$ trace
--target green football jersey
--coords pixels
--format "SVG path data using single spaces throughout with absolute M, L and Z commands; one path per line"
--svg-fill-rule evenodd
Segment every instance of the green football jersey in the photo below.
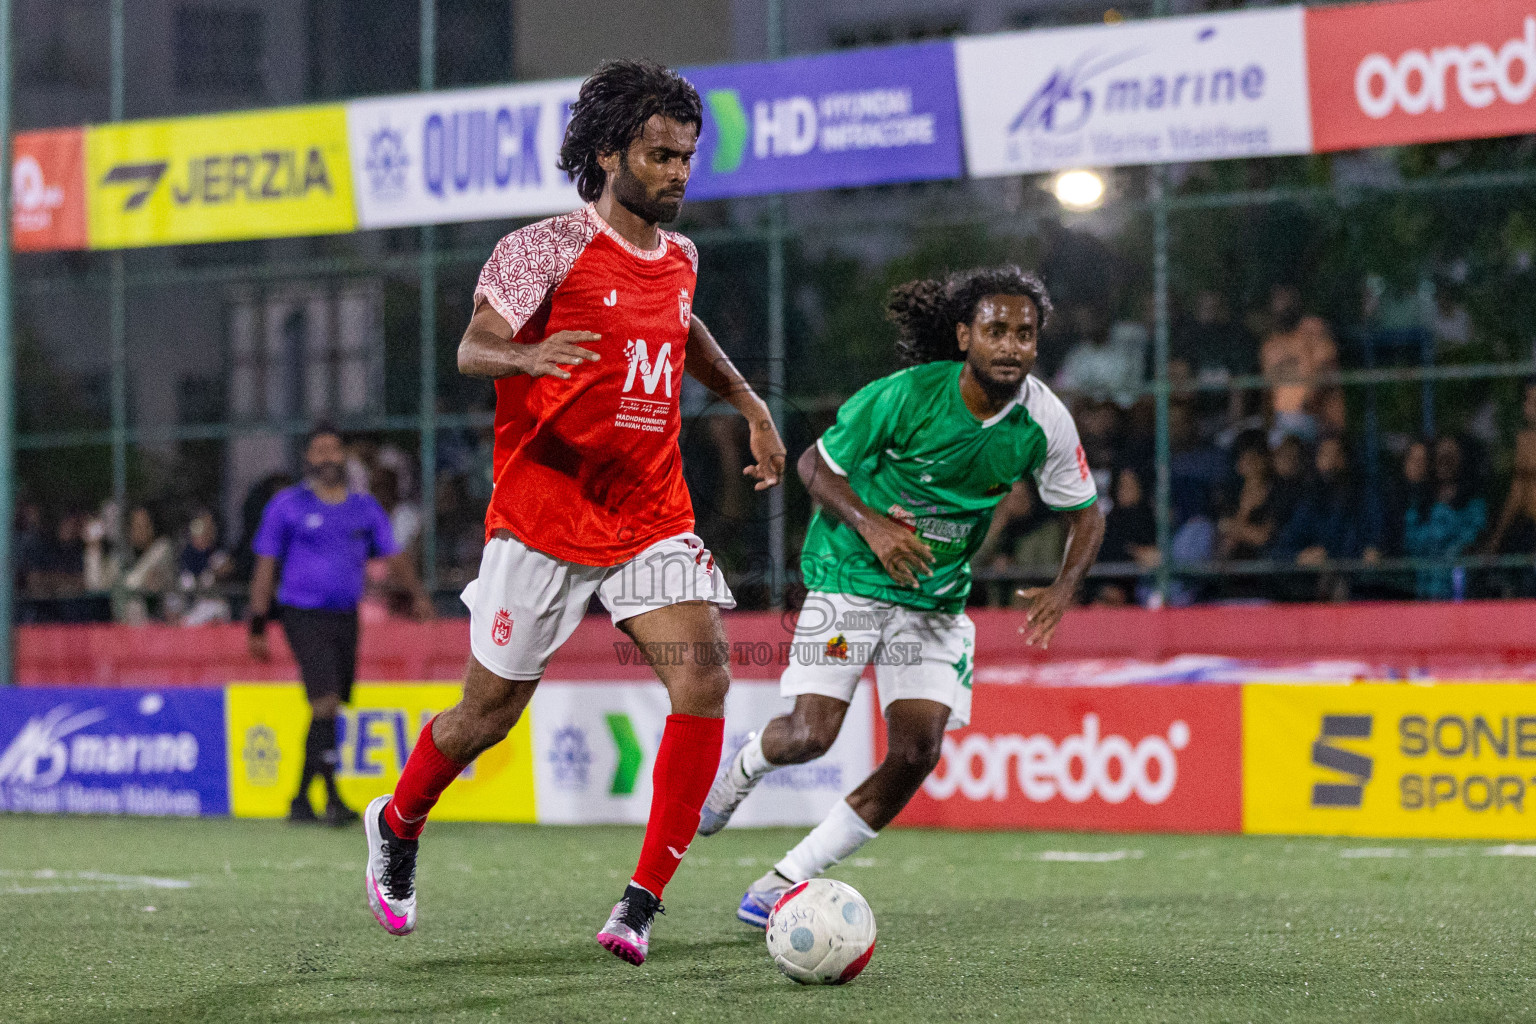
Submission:
M 1035 478 L 1042 500 L 1057 511 L 1089 507 L 1096 499 L 1095 486 L 1072 419 L 1062 402 L 1039 380 L 1029 375 L 1016 398 L 992 418 L 980 422 L 965 405 L 960 390 L 961 361 L 938 361 L 905 369 L 868 384 L 840 407 L 835 424 L 817 441 L 821 456 L 868 506 L 906 525 L 928 544 L 935 555 L 932 576 L 919 576 L 920 588 L 913 590 L 893 581 L 858 532 L 818 507 L 813 515 L 802 550 L 802 572 L 808 589 L 837 593 L 850 593 L 914 608 L 954 613 L 963 610 L 971 585 L 970 560 L 984 539 L 995 506 L 1026 473 Z

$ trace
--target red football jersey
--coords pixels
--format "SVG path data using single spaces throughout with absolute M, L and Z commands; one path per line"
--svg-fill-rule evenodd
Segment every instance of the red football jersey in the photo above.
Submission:
M 623 238 L 590 207 L 524 227 L 502 238 L 482 271 L 474 296 L 490 303 L 514 328 L 514 343 L 536 343 L 563 329 L 600 333 L 600 341 L 583 343 L 603 358 L 570 368 L 571 378 L 515 376 L 497 380 L 493 494 L 486 517 L 487 538 L 495 529 L 508 529 L 527 546 L 566 561 L 593 566 L 620 565 L 657 540 L 693 530 L 694 518 L 679 448 L 681 382 L 697 271 L 697 250 L 684 235 L 663 231 L 659 248 L 643 251 Z

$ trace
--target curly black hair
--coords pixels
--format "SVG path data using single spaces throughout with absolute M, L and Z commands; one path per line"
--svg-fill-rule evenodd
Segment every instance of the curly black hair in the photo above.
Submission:
M 600 153 L 625 152 L 652 116 L 659 114 L 702 130 L 702 105 L 695 87 L 674 71 L 653 62 L 638 60 L 612 60 L 603 62 L 582 85 L 565 132 L 557 166 L 576 182 L 578 194 L 586 201 L 594 201 L 601 195 L 607 176 L 597 161 Z
M 887 301 L 886 315 L 898 328 L 897 353 L 903 367 L 942 360 L 964 360 L 956 335 L 956 325 L 971 323 L 981 299 L 993 295 L 1019 295 L 1029 297 L 1038 309 L 1040 329 L 1045 327 L 1053 308 L 1047 289 L 1038 277 L 1010 265 L 953 273 L 942 279 L 919 279 L 892 288 Z

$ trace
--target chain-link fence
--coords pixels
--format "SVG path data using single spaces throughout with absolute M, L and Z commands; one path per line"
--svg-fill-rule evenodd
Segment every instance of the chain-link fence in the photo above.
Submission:
M 1109 539 L 1084 600 L 1152 604 L 1245 600 L 1444 599 L 1530 595 L 1536 584 L 1536 390 L 1530 390 L 1536 240 L 1528 137 L 1335 155 L 1114 170 L 1100 209 L 1068 213 L 1040 177 L 970 180 L 691 204 L 678 227 L 700 243 L 701 269 L 696 309 L 757 388 L 777 396 L 792 458 L 812 442 L 850 393 L 897 366 L 883 299 L 894 283 L 978 264 L 1013 262 L 1042 274 L 1056 302 L 1036 373 L 1070 401 L 1109 516 Z M 316 419 L 334 420 L 347 435 L 353 484 L 381 497 L 446 612 L 477 566 L 490 483 L 494 394 L 489 384 L 457 375 L 454 357 L 479 265 L 512 222 L 486 222 L 332 236 L 102 253 L 24 254 L 15 260 L 19 495 L 16 542 L 20 621 L 158 618 L 192 622 L 240 615 L 255 517 L 265 497 L 297 471 L 296 441 Z M 702 534 L 719 556 L 744 607 L 793 602 L 798 542 L 809 514 L 807 495 L 790 480 L 778 505 L 744 482 L 745 424 L 691 381 L 683 391 L 685 466 Z M 1003 500 L 976 564 L 976 602 L 1007 605 L 1017 584 L 1053 575 L 1065 538 L 1026 483 Z M 387 578 L 374 586 L 381 607 L 397 599 Z M 352 80 L 315 85 L 322 91 L 367 88 Z

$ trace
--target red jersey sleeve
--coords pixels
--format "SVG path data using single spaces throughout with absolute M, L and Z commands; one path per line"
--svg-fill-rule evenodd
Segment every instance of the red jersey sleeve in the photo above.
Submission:
M 583 250 L 599 229 L 587 208 L 549 219 L 516 230 L 500 240 L 480 274 L 474 295 L 475 304 L 484 299 L 506 320 L 516 334 L 538 310 L 550 293 L 563 282 Z

